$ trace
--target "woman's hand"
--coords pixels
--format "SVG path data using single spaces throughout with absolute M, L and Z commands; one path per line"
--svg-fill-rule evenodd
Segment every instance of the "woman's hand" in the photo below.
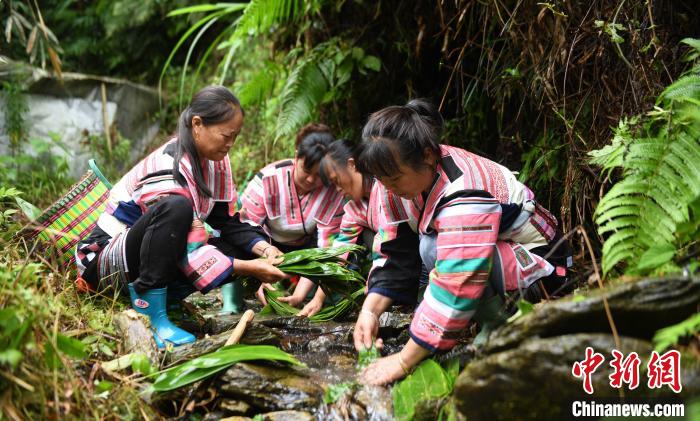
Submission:
M 359 382 L 364 384 L 371 385 L 385 385 L 403 378 L 406 374 L 399 361 L 399 353 L 397 353 L 377 360 L 365 368 L 360 374 Z
M 314 315 L 319 312 L 322 308 L 324 299 L 323 298 L 319 300 L 316 296 L 303 307 L 297 315 L 297 316 L 302 317 L 310 317 Z
M 284 258 L 284 253 L 276 247 L 272 245 L 267 246 L 262 253 L 262 257 L 265 257 L 269 263 L 273 265 L 277 265 L 283 262 Z
M 262 283 L 258 289 L 255 294 L 257 299 L 265 306 L 267 305 L 267 302 L 265 298 L 264 292 L 265 288 L 273 291 L 277 290 L 269 283 Z
M 413 339 L 409 340 L 400 352 L 377 360 L 364 369 L 360 374 L 360 382 L 365 384 L 374 385 L 384 385 L 395 381 L 402 378 L 407 375 L 425 358 L 430 355 L 431 352 L 417 344 Z
M 266 258 L 268 262 L 273 265 L 277 265 L 283 261 L 283 254 L 276 246 L 272 245 L 265 241 L 259 241 L 253 246 L 252 250 L 253 254 L 257 255 L 257 256 Z
M 381 349 L 383 345 L 382 339 L 373 339 L 377 337 L 379 325 L 379 317 L 392 303 L 392 299 L 374 292 L 370 292 L 367 296 L 364 302 L 354 329 L 353 334 L 354 346 L 358 352 L 363 349 L 370 349 L 374 341 L 375 348 Z
M 310 317 L 314 315 L 320 311 L 323 306 L 326 296 L 325 292 L 319 287 L 313 297 L 311 301 L 304 306 L 297 316 L 302 317 Z
M 294 294 L 290 296 L 280 297 L 278 299 L 280 302 L 284 302 L 292 306 L 292 307 L 296 307 L 303 302 L 305 296 L 297 296 L 297 294 Z
M 360 312 L 353 333 L 354 346 L 358 352 L 363 349 L 370 349 L 374 341 L 375 348 L 380 349 L 383 347 L 383 342 L 381 338 L 374 340 L 378 335 L 379 321 L 378 316 L 373 312 L 363 308 Z

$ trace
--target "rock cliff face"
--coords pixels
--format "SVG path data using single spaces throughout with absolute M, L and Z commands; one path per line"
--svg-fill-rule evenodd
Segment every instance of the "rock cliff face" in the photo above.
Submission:
M 470 420 L 495 419 L 563 419 L 571 417 L 571 405 L 574 400 L 619 399 L 619 390 L 610 386 L 608 377 L 611 373 L 612 350 L 617 348 L 604 311 L 603 296 L 606 295 L 620 338 L 620 350 L 625 356 L 634 350 L 642 360 L 639 369 L 639 387 L 631 391 L 624 385 L 624 397 L 629 398 L 667 398 L 685 400 L 700 393 L 700 369 L 688 359 L 682 361 L 681 378 L 683 389 L 677 396 L 667 385 L 654 390 L 647 387 L 647 365 L 653 349 L 650 340 L 658 329 L 682 321 L 698 311 L 700 300 L 700 281 L 689 279 L 650 279 L 606 287 L 605 291 L 597 291 L 582 299 L 573 298 L 544 305 L 526 316 L 494 332 L 483 351 L 483 357 L 475 359 L 462 371 L 455 385 L 454 397 L 458 410 Z M 584 393 L 581 379 L 572 375 L 573 363 L 585 359 L 585 347 L 591 347 L 606 358 L 592 376 L 593 395 Z

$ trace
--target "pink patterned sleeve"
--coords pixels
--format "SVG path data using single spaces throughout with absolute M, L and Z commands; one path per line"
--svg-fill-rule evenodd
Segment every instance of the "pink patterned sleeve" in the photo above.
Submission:
M 441 205 L 436 212 L 433 222 L 437 235 L 437 257 L 424 298 L 415 314 L 410 327 L 410 335 L 420 345 L 432 351 L 452 349 L 460 332 L 464 330 L 475 311 L 488 280 L 500 224 L 501 208 L 497 200 L 490 197 L 453 197 Z
M 261 175 L 258 174 L 250 181 L 241 197 L 241 209 L 240 211 L 241 221 L 255 225 L 261 226 L 267 221 L 267 211 L 265 205 L 265 190 Z

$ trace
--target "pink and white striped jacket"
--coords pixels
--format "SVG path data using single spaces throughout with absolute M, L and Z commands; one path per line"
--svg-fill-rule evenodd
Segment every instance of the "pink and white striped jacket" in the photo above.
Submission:
M 76 257 L 79 273 L 100 253 L 104 261 L 102 277 L 115 273 L 128 282 L 124 240 L 129 229 L 155 202 L 168 195 L 179 195 L 188 198 L 192 204 L 194 213 L 191 227 L 187 240 L 187 251 L 180 264 L 180 268 L 196 288 L 205 293 L 221 284 L 233 272 L 233 258 L 225 255 L 214 246 L 206 244 L 211 235 L 219 235 L 214 230 L 206 229 L 205 223 L 217 202 L 226 206 L 228 215 L 232 222 L 238 197 L 232 176 L 229 158 L 217 162 L 205 160 L 203 165 L 204 179 L 213 196 L 207 197 L 200 194 L 194 180 L 191 164 L 186 156 L 179 161 L 179 173 L 185 177 L 186 185 L 181 185 L 174 177 L 173 173 L 176 139 L 171 139 L 136 165 L 112 187 L 105 210 L 96 223 L 99 229 L 108 235 L 109 240 L 104 244 L 91 243 L 90 238 L 76 247 Z M 263 238 L 252 232 L 245 240 L 254 243 Z M 248 251 L 253 246 L 247 245 Z
M 453 347 L 459 334 L 466 326 L 475 311 L 490 274 L 497 242 L 508 242 L 516 247 L 516 258 L 523 258 L 521 266 L 528 270 L 551 271 L 551 266 L 537 255 L 526 252 L 532 248 L 546 244 L 553 239 L 556 229 L 556 220 L 542 208 L 530 218 L 528 223 L 514 232 L 500 230 L 502 204 L 520 205 L 534 198 L 532 191 L 518 181 L 510 170 L 492 161 L 458 148 L 441 145 L 441 156 L 437 166 L 438 175 L 427 197 L 419 223 L 419 233 L 424 234 L 437 234 L 437 257 L 423 301 L 416 311 L 410 329 L 410 336 L 422 346 L 431 350 L 445 350 Z
M 241 220 L 250 223 L 261 226 L 272 239 L 279 243 L 287 245 L 303 245 L 318 229 L 317 247 L 330 247 L 338 234 L 344 202 L 343 196 L 332 187 L 321 187 L 300 197 L 297 194 L 293 179 L 293 160 L 282 160 L 266 166 L 251 180 L 242 195 Z
M 420 205 L 418 201 L 410 201 L 400 198 L 387 190 L 379 181 L 373 179 L 369 199 L 360 202 L 350 201 L 345 204 L 339 234 L 333 246 L 356 244 L 366 228 L 375 234 L 371 250 L 372 265 L 367 282 L 367 293 L 376 293 L 406 303 L 415 302 L 421 268 L 418 247 L 417 225 Z

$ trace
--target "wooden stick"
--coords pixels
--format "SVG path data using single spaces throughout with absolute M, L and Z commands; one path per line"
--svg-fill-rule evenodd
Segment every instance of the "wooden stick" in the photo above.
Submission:
M 240 341 L 247 326 L 247 324 L 253 320 L 255 314 L 253 310 L 249 309 L 250 310 L 246 310 L 233 330 L 232 334 L 226 342 L 224 346 L 236 344 Z

